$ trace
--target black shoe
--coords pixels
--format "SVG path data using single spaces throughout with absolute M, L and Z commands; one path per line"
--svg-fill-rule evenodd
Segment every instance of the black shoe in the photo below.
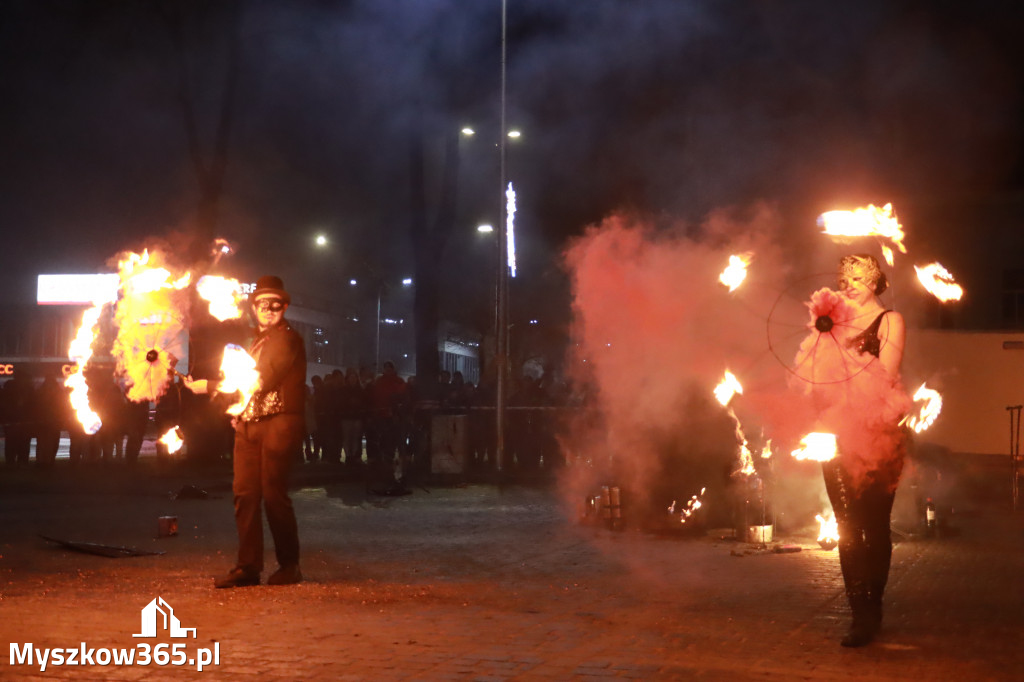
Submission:
M 303 580 L 298 564 L 287 566 L 282 566 L 269 577 L 267 581 L 267 585 L 286 585 L 297 584 Z
M 215 578 L 214 585 L 217 589 L 243 587 L 259 585 L 260 581 L 259 574 L 239 567 L 235 567 L 224 576 L 219 578 Z
M 864 618 L 860 619 L 855 619 L 848 633 L 840 642 L 842 647 L 854 648 L 866 646 L 874 640 L 880 629 L 880 622 L 877 623 L 870 619 Z

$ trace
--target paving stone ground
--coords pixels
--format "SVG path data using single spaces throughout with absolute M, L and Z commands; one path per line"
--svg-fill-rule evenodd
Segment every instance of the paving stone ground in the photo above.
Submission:
M 232 566 L 236 544 L 228 473 L 161 471 L 152 466 L 73 469 L 59 464 L 53 471 L 0 471 L 0 642 L 5 644 L 0 679 L 162 680 L 193 677 L 228 680 L 1024 680 L 1024 513 L 1013 514 L 1000 499 L 960 509 L 950 537 L 900 540 L 895 548 L 883 635 L 867 649 L 849 650 L 837 646 L 848 620 L 836 553 L 823 551 L 808 534 L 784 534 L 776 540 L 801 550 L 779 554 L 714 531 L 692 538 L 583 526 L 562 504 L 552 483 L 418 487 L 405 497 L 368 496 L 360 485 L 329 473 L 302 473 L 293 491 L 303 545 L 303 584 L 215 591 L 211 578 Z M 10 661 L 10 643 L 18 647 L 115 649 L 181 643 L 184 660 L 219 647 L 219 662 L 200 673 L 192 666 L 30 665 Z M 195 639 L 142 638 L 140 610 L 158 596 L 171 606 L 182 627 L 196 628 Z M 63 549 L 38 537 L 42 535 L 165 552 L 161 555 L 111 559 Z M 156 538 L 158 516 L 177 516 L 179 536 Z M 209 499 L 169 499 L 186 484 L 208 492 Z

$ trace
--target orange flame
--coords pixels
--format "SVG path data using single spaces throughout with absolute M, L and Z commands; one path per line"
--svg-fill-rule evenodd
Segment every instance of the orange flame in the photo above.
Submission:
M 743 388 L 737 378 L 728 370 L 726 369 L 723 380 L 714 388 L 714 394 L 719 403 L 726 407 L 736 393 L 743 394 Z
M 167 447 L 168 453 L 172 454 L 176 453 L 180 450 L 184 443 L 180 433 L 179 428 L 176 426 L 168 430 L 164 435 L 159 438 L 159 442 L 163 444 Z
M 195 288 L 200 297 L 208 302 L 210 314 L 220 321 L 240 318 L 244 312 L 239 304 L 243 297 L 241 285 L 238 280 L 217 276 L 206 275 L 200 278 Z
M 125 259 L 119 262 L 119 272 L 121 276 L 121 287 L 125 295 L 142 295 L 158 291 L 162 289 L 172 289 L 179 290 L 187 287 L 191 279 L 190 273 L 186 273 L 177 279 L 172 281 L 172 274 L 167 268 L 161 267 L 149 266 L 150 256 L 148 249 L 141 254 L 129 253 Z
M 749 252 L 741 255 L 730 255 L 728 265 L 719 276 L 719 281 L 728 287 L 731 293 L 740 286 L 746 277 L 747 273 L 747 268 L 751 261 L 753 254 Z
M 801 439 L 802 448 L 792 451 L 794 458 L 798 460 L 807 460 L 821 462 L 829 461 L 837 455 L 836 435 L 829 433 L 813 432 L 808 434 Z
M 918 414 L 905 419 L 906 424 L 917 433 L 921 433 L 930 427 L 941 413 L 942 405 L 942 395 L 933 389 L 927 388 L 926 384 L 922 384 L 913 396 L 914 403 L 923 402 Z
M 238 401 L 227 408 L 226 413 L 237 417 L 244 410 L 252 396 L 259 388 L 260 377 L 256 367 L 256 360 L 242 348 L 234 344 L 229 344 L 225 347 L 220 369 L 223 377 L 218 390 L 225 393 L 239 392 L 240 396 Z
M 727 405 L 736 393 L 742 394 L 743 387 L 731 372 L 726 370 L 723 380 L 718 384 L 714 390 L 715 397 L 722 405 L 726 407 L 730 416 L 734 419 L 736 426 L 735 433 L 740 446 L 739 452 L 740 466 L 736 473 L 751 476 L 756 473 L 751 452 L 748 447 L 748 442 L 743 432 L 741 424 L 732 408 Z
M 823 228 L 823 233 L 833 236 L 848 237 L 864 237 L 873 236 L 887 238 L 903 253 L 907 252 L 902 242 L 905 235 L 897 219 L 892 213 L 892 204 L 890 203 L 881 208 L 871 205 L 850 211 L 842 210 L 827 211 L 819 216 L 818 222 Z M 889 265 L 893 265 L 893 252 L 888 246 L 883 244 L 882 248 L 885 259 Z
M 103 309 L 103 303 L 98 303 L 84 313 L 82 322 L 69 348 L 69 359 L 77 365 L 77 370 L 67 376 L 65 383 L 70 389 L 70 401 L 77 419 L 82 425 L 86 433 L 95 434 L 103 424 L 99 415 L 91 409 L 88 400 L 88 389 L 84 371 L 93 353 L 92 345 L 99 330 L 99 318 Z
M 939 263 L 935 262 L 923 267 L 914 266 L 919 280 L 925 288 L 928 291 L 941 301 L 946 302 L 953 300 L 961 300 L 964 291 L 961 286 L 955 283 L 953 275 Z
M 816 515 L 816 520 L 818 520 L 820 525 L 819 529 L 818 542 L 838 542 L 839 538 L 838 523 L 833 512 L 830 511 L 827 518 L 821 515 Z

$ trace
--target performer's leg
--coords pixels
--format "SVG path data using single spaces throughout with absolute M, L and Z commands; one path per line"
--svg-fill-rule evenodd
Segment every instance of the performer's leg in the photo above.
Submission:
M 238 567 L 248 572 L 259 574 L 263 567 L 263 534 L 261 510 L 261 444 L 263 439 L 264 425 L 258 424 L 244 424 L 236 434 L 233 455 L 234 482 L 233 487 L 236 523 L 239 536 Z
M 852 622 L 850 630 L 841 643 L 845 646 L 862 646 L 870 642 L 877 629 L 873 624 L 869 585 L 867 549 L 864 536 L 863 503 L 855 494 L 850 481 L 836 461 L 823 463 L 823 471 L 826 488 L 837 522 L 839 535 L 838 548 L 846 595 L 852 612 Z
M 292 460 L 291 454 L 301 442 L 304 427 L 301 415 L 282 414 L 267 420 L 262 450 L 262 477 L 263 497 L 268 523 L 274 540 L 276 557 L 281 567 L 297 567 L 299 563 L 299 545 L 297 523 L 292 502 L 288 495 L 288 481 Z

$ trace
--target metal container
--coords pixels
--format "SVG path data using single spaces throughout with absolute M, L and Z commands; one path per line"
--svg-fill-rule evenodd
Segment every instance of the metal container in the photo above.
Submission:
M 765 544 L 773 541 L 773 525 L 769 525 L 747 526 L 746 542 L 750 543 Z
M 176 516 L 163 516 L 158 518 L 158 537 L 167 537 L 176 536 L 178 533 L 178 521 Z

